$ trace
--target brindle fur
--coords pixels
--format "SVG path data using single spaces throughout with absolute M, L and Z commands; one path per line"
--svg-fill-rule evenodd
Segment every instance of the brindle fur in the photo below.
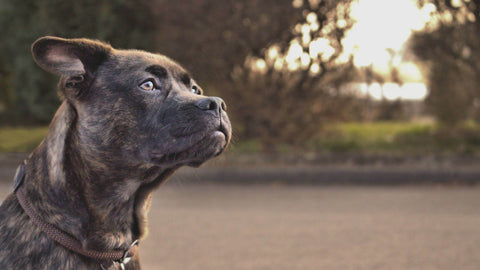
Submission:
M 202 96 L 191 92 L 192 87 L 200 88 L 182 67 L 165 56 L 134 50 L 117 50 L 106 44 L 86 39 L 64 39 L 52 37 L 38 39 L 31 47 L 35 61 L 44 69 L 60 76 L 59 88 L 63 101 L 51 123 L 49 131 L 44 140 L 27 159 L 23 186 L 26 196 L 35 210 L 45 221 L 74 236 L 88 249 L 104 251 L 125 250 L 134 240 L 145 237 L 147 230 L 147 214 L 152 191 L 162 183 L 178 168 L 183 165 L 197 166 L 222 152 L 227 145 L 231 136 L 231 128 L 222 99 Z M 0 269 L 100 269 L 99 263 L 68 250 L 50 239 L 34 225 L 20 206 L 15 195 L 11 193 L 0 206 Z M 138 87 L 145 79 L 153 79 L 160 90 L 146 91 Z M 127 265 L 125 269 L 140 269 L 138 253 Z

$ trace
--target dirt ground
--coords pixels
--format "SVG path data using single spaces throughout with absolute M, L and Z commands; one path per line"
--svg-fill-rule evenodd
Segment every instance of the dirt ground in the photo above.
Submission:
M 323 269 L 336 270 L 372 270 L 376 269 L 403 270 L 449 270 L 453 269 L 480 270 L 480 187 L 410 186 L 398 187 L 243 185 L 186 184 L 181 181 L 173 181 L 156 191 L 150 215 L 150 234 L 141 244 L 140 252 L 144 269 L 179 270 L 313 270 Z M 0 182 L 0 201 L 10 190 L 10 183 Z

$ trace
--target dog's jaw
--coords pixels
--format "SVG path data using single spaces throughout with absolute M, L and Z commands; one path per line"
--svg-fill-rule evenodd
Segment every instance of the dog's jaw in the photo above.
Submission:
M 217 156 L 224 152 L 229 143 L 230 135 L 224 131 L 216 130 L 214 131 L 206 132 L 206 134 L 200 136 L 196 134 L 185 137 L 185 141 L 193 142 L 186 145 L 179 150 L 175 149 L 175 151 L 170 152 L 159 151 L 153 150 L 149 151 L 149 159 L 152 164 L 166 168 L 178 167 L 184 165 L 197 167 L 199 166 L 209 159 Z

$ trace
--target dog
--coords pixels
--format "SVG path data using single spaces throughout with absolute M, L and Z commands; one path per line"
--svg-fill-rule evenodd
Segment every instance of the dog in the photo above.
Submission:
M 152 192 L 181 166 L 198 166 L 223 152 L 229 143 L 231 136 L 231 126 L 224 101 L 217 97 L 204 97 L 202 89 L 184 68 L 166 56 L 138 50 L 118 50 L 105 43 L 88 39 L 66 39 L 55 37 L 43 37 L 33 43 L 32 52 L 35 62 L 44 70 L 60 76 L 59 91 L 62 102 L 51 123 L 46 137 L 18 169 L 15 178 L 15 191 L 6 198 L 0 207 L 0 269 L 140 269 L 138 239 L 144 238 L 147 232 L 147 216 Z

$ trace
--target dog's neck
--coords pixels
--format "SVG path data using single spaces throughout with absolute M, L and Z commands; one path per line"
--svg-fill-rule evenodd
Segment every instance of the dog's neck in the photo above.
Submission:
M 38 214 L 43 217 L 45 221 L 72 235 L 82 242 L 85 248 L 102 250 L 125 249 L 136 239 L 143 237 L 146 232 L 146 214 L 149 204 L 149 198 L 152 190 L 170 175 L 175 169 L 161 169 L 157 167 L 147 167 L 125 168 L 119 170 L 97 160 L 88 158 L 76 131 L 76 113 L 71 105 L 64 101 L 52 121 L 49 132 L 44 140 L 28 159 L 26 169 L 25 189 L 28 197 Z M 29 181 L 35 181 L 37 185 L 29 185 Z

